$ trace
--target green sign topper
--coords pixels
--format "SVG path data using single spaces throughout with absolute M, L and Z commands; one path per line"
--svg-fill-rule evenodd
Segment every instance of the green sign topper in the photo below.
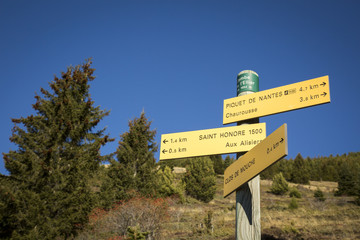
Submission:
M 250 91 L 251 92 L 258 92 L 259 90 L 259 78 L 257 73 L 253 71 L 249 70 L 244 70 L 239 73 L 237 77 L 237 95 L 239 96 L 241 93 Z

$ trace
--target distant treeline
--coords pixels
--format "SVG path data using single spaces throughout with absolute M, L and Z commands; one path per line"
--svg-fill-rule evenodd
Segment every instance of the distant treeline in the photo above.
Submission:
M 331 181 L 339 183 L 339 188 L 336 194 L 341 195 L 358 195 L 360 188 L 360 152 L 349 152 L 351 153 L 341 155 L 310 158 L 310 157 L 303 158 L 303 157 L 300 153 L 293 159 L 282 159 L 261 173 L 261 178 L 271 180 L 277 174 L 281 172 L 287 181 L 294 183 L 307 184 L 311 181 Z M 224 170 L 236 160 L 228 155 L 224 159 L 219 155 L 209 156 L 213 163 L 215 174 L 224 174 Z M 167 161 L 163 163 L 171 167 L 177 166 L 180 167 L 186 167 L 191 162 L 191 158 L 187 159 L 182 159 Z
M 234 162 L 236 160 L 228 155 L 227 155 L 224 160 L 221 155 L 213 155 L 208 157 L 212 160 L 212 162 L 214 170 L 215 173 L 220 175 L 224 174 L 224 170 Z M 195 158 L 184 158 L 186 159 L 181 159 L 167 160 L 160 162 L 160 166 L 169 166 L 170 168 L 177 167 L 182 167 L 187 168 L 191 163 L 194 159 Z
M 339 183 L 339 188 L 336 194 L 343 195 L 358 195 L 360 188 L 360 152 L 353 152 L 346 154 L 333 156 L 312 158 L 308 157 L 304 159 L 300 153 L 293 159 L 283 159 L 278 162 L 261 173 L 261 179 L 272 179 L 277 174 L 281 172 L 287 181 L 294 182 L 292 183 L 306 184 L 310 181 L 331 181 Z
M 307 183 L 309 180 L 314 181 L 331 181 L 338 182 L 343 170 L 349 168 L 355 170 L 359 169 L 360 159 L 360 152 L 355 153 L 351 153 L 340 155 L 335 156 L 331 155 L 327 157 L 320 157 L 312 158 L 308 157 L 304 159 L 300 153 L 293 159 L 283 159 L 278 162 L 266 170 L 261 174 L 262 178 L 268 179 L 272 179 L 275 174 L 282 172 L 284 177 L 289 181 L 297 183 Z M 356 172 L 354 170 L 354 175 Z

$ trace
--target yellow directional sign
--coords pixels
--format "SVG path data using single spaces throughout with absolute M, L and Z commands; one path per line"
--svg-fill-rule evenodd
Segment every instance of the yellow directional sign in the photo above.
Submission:
M 288 150 L 287 127 L 288 125 L 284 124 L 269 136 L 236 161 L 225 170 L 224 175 L 224 198 L 230 194 L 242 185 L 250 180 L 256 176 L 261 172 L 274 163 L 279 160 L 288 155 Z
M 279 113 L 326 103 L 330 102 L 329 78 L 327 76 L 317 78 L 268 90 L 224 100 L 223 113 L 223 124 L 227 124 L 253 118 Z
M 245 125 L 221 128 L 184 132 L 168 134 L 163 134 L 161 137 L 160 160 L 164 160 L 200 156 L 223 154 L 248 151 L 260 142 L 266 137 L 266 124 L 264 123 Z

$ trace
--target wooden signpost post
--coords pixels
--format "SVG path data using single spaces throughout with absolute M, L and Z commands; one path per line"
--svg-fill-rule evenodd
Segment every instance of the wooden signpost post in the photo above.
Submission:
M 236 189 L 236 194 L 235 198 L 236 202 L 236 216 L 235 229 L 236 239 L 260 239 L 261 235 L 260 203 L 260 176 L 254 176 Z M 239 73 L 237 77 L 237 96 L 243 96 L 252 95 L 259 91 L 259 77 L 256 72 L 249 70 L 244 70 Z M 259 122 L 259 117 L 237 122 L 237 125 L 251 125 Z M 238 152 L 236 155 L 237 159 L 241 158 L 245 153 L 243 152 Z
M 261 240 L 260 215 L 260 179 L 258 175 L 267 168 L 288 154 L 287 124 L 283 125 L 266 138 L 266 123 L 259 123 L 259 117 L 280 113 L 330 102 L 329 78 L 326 76 L 276 88 L 259 92 L 259 82 L 258 75 L 249 69 L 238 73 L 237 86 L 237 97 L 224 100 L 223 119 L 223 124 L 227 124 L 237 122 L 238 126 L 168 134 L 161 135 L 160 160 L 233 153 L 237 153 L 237 160 L 224 171 L 224 198 L 236 190 L 236 239 Z

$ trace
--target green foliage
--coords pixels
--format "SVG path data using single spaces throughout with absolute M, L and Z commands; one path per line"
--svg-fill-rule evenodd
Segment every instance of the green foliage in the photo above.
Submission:
M 322 191 L 318 188 L 314 193 L 314 197 L 319 201 L 323 201 L 322 202 L 326 200 L 326 199 Z
M 298 209 L 299 206 L 298 205 L 297 199 L 294 197 L 292 197 L 288 207 L 291 211 L 292 210 Z
M 278 161 L 278 162 L 271 166 L 261 173 L 261 178 L 264 179 L 273 179 L 274 176 L 279 173 L 282 172 L 283 175 L 286 180 L 289 181 L 291 176 L 292 170 L 293 161 L 285 159 L 282 159 Z
M 299 235 L 297 234 L 299 234 L 299 230 L 295 227 L 295 224 L 292 220 L 290 224 L 291 225 L 286 225 L 283 229 L 284 232 L 290 234 L 288 233 L 293 234 Z M 295 238 L 297 239 L 300 237 Z M 297 208 L 296 206 L 295 210 Z
M 157 191 L 160 196 L 165 197 L 173 195 L 176 193 L 176 188 L 174 184 L 174 175 L 171 170 L 170 167 L 166 166 L 165 166 L 164 170 L 160 169 L 158 170 L 156 174 L 157 184 Z
M 175 178 L 175 174 L 172 172 L 170 167 L 166 166 L 165 166 L 163 170 L 160 167 L 156 174 L 156 185 L 157 195 L 160 197 L 169 197 L 175 195 L 179 197 L 181 202 L 185 201 L 184 200 L 185 185 L 184 184 L 181 180 L 176 180 Z
M 213 156 L 209 156 L 213 164 L 214 171 L 216 174 L 223 175 L 224 173 L 225 168 L 226 168 L 235 160 L 229 156 L 226 157 L 225 160 L 223 160 L 221 155 L 211 155 Z M 183 167 L 185 168 L 190 165 L 191 159 L 187 158 L 183 159 L 179 159 L 163 161 L 158 164 L 163 168 L 165 166 L 169 166 L 170 168 L 177 167 Z
M 129 131 L 121 135 L 121 139 L 116 153 L 118 162 L 126 168 L 128 169 L 127 172 L 126 177 L 130 179 L 129 186 L 125 186 L 131 189 L 134 188 L 143 194 L 154 194 L 156 189 L 154 187 L 155 178 L 154 180 L 155 162 L 154 154 L 158 148 L 155 139 L 156 130 L 150 130 L 151 122 L 146 117 L 143 111 L 139 117 L 129 122 Z
M 305 184 L 309 184 L 310 177 L 309 174 L 310 171 L 308 166 L 303 158 L 300 153 L 296 156 L 296 157 L 293 164 L 293 170 L 291 174 L 291 178 L 290 181 L 294 183 Z
M 289 189 L 288 183 L 287 182 L 283 176 L 281 172 L 280 173 L 274 176 L 272 186 L 270 190 L 273 193 L 277 195 L 282 195 L 286 193 Z
M 202 219 L 202 216 L 198 214 L 193 217 L 191 221 L 192 229 L 192 234 L 194 235 L 201 236 L 205 236 L 209 234 L 213 234 L 214 232 L 214 214 L 212 210 L 207 210 L 204 217 Z M 199 238 L 202 239 L 204 238 Z
M 15 198 L 15 196 L 11 188 L 13 184 L 9 176 L 0 175 L 0 231 L 0 239 L 6 239 L 11 237 L 12 233 L 16 228 L 17 226 L 16 222 L 17 222 L 16 216 L 17 204 Z
M 224 174 L 225 167 L 224 162 L 221 156 L 222 155 L 213 155 L 211 156 L 210 157 L 211 161 L 213 162 L 213 166 L 215 174 L 220 174 L 220 175 Z
M 145 240 L 146 238 L 149 234 L 148 232 L 141 232 L 139 225 L 134 227 L 128 227 L 127 232 L 127 240 Z
M 213 212 L 214 211 L 211 210 L 207 211 L 207 214 L 205 218 L 204 219 L 204 224 L 206 228 L 207 233 L 212 233 L 213 231 L 214 226 L 213 225 Z
M 94 131 L 98 123 L 110 113 L 92 105 L 94 105 L 89 93 L 89 82 L 95 79 L 93 75 L 94 70 L 90 60 L 81 66 L 71 67 L 61 74 L 61 78 L 55 77 L 50 84 L 51 91 L 41 88 L 42 96 L 36 95 L 36 103 L 32 106 L 37 114 L 12 120 L 14 124 L 13 133 L 10 139 L 19 148 L 4 155 L 5 166 L 13 180 L 11 189 L 6 189 L 11 197 L 4 200 L 1 205 L 15 208 L 8 217 L 13 221 L 9 229 L 13 229 L 10 237 L 17 238 L 42 239 L 53 239 L 60 236 L 64 238 L 70 237 L 87 222 L 87 216 L 94 205 L 95 196 L 90 187 L 90 180 L 98 171 L 100 162 L 107 159 L 100 155 L 100 147 L 110 140 L 108 135 L 104 135 L 105 128 Z
M 158 163 L 161 168 L 164 168 L 166 166 L 170 167 L 172 170 L 175 167 L 182 167 L 186 168 L 189 164 L 190 163 L 190 159 L 188 158 L 184 159 L 177 159 L 162 161 Z
M 132 183 L 130 178 L 128 177 L 130 174 L 128 170 L 125 166 L 114 160 L 109 161 L 111 164 L 109 168 L 105 170 L 105 175 L 102 181 L 101 190 L 99 198 L 99 206 L 106 208 L 110 208 L 113 204 L 113 203 L 117 201 L 127 199 L 132 197 L 129 194 L 129 187 Z
M 213 198 L 215 194 L 216 188 L 216 179 L 212 163 L 209 157 L 199 157 L 197 158 L 193 158 L 190 164 L 187 172 L 183 180 L 186 185 L 185 189 L 187 194 L 201 201 L 206 202 L 210 202 Z
M 356 192 L 356 196 L 357 196 L 355 200 L 355 204 L 360 206 L 360 183 L 358 183 Z M 360 182 L 360 170 L 357 174 L 359 182 Z
M 349 158 L 341 164 L 339 173 L 338 190 L 335 195 L 343 195 L 360 196 L 360 158 L 358 159 Z
M 308 180 L 317 181 L 328 181 L 339 182 L 339 191 L 335 194 L 340 195 L 357 195 L 356 192 L 359 187 L 360 178 L 357 173 L 360 172 L 360 152 L 334 156 L 310 158 L 303 159 L 299 153 L 295 160 L 291 159 L 289 160 L 283 159 L 270 167 L 260 174 L 263 179 L 272 179 L 277 173 L 282 172 L 286 180 L 292 182 L 306 184 Z
M 360 196 L 358 196 L 355 200 L 355 204 L 359 206 L 360 206 Z
M 302 196 L 299 190 L 295 187 L 291 188 L 290 189 L 289 195 L 290 197 L 301 198 Z
M 225 157 L 224 164 L 224 170 L 232 164 L 232 163 L 236 160 L 228 155 Z
M 148 121 L 143 111 L 139 117 L 129 122 L 129 131 L 121 135 L 118 148 L 116 152 L 117 161 L 112 161 L 108 171 L 108 181 L 105 186 L 102 187 L 102 194 L 106 200 L 106 205 L 112 202 L 130 198 L 129 194 L 133 191 L 139 192 L 143 195 L 156 195 L 156 180 L 155 159 L 154 154 L 157 150 L 155 139 L 156 130 L 150 130 L 151 122 Z

